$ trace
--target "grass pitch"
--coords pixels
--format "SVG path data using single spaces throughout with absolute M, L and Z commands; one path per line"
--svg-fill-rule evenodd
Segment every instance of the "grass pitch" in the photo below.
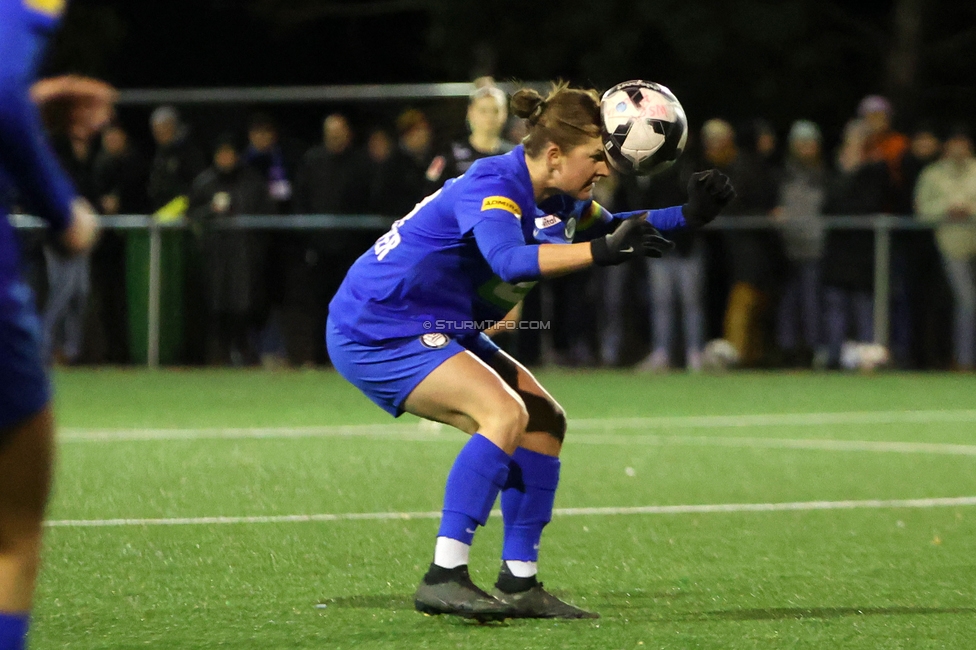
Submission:
M 555 517 L 543 539 L 540 576 L 555 593 L 603 615 L 599 621 L 518 621 L 484 626 L 413 612 L 411 595 L 431 556 L 444 480 L 464 435 L 406 417 L 394 422 L 334 374 L 201 371 L 71 370 L 56 376 L 61 437 L 59 468 L 32 635 L 32 648 L 770 648 L 976 648 L 976 500 L 940 500 L 976 496 L 976 377 L 957 375 L 879 375 L 747 374 L 647 377 L 611 372 L 542 372 L 539 377 L 567 409 L 571 420 Z M 502 527 L 496 515 L 476 538 L 471 565 L 474 580 L 488 587 L 497 572 Z

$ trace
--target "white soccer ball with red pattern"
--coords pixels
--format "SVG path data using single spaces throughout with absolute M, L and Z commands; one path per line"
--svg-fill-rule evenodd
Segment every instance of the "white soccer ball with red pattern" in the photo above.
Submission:
M 666 169 L 676 161 L 685 148 L 688 134 L 687 118 L 679 101 L 667 87 L 649 81 L 635 80 L 621 83 L 605 92 L 601 101 L 601 112 L 604 148 L 610 165 L 619 172 L 630 175 L 645 175 L 657 173 Z

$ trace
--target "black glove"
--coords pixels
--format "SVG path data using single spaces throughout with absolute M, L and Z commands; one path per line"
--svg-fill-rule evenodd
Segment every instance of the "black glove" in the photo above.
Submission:
M 728 176 L 717 170 L 713 169 L 692 174 L 688 186 L 688 201 L 682 207 L 685 220 L 689 227 L 698 228 L 712 221 L 729 202 L 735 198 L 736 194 Z
M 623 220 L 613 233 L 591 241 L 591 251 L 595 265 L 604 266 L 617 265 L 638 256 L 659 258 L 674 248 L 674 243 L 663 237 L 659 231 L 646 221 L 647 213 L 645 213 Z

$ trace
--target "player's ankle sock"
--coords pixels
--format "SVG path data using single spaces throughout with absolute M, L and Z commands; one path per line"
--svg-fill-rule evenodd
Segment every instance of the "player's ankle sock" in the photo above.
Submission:
M 438 566 L 434 563 L 431 563 L 423 579 L 426 584 L 431 585 L 439 584 L 459 579 L 465 572 L 467 567 L 464 565 L 452 568 L 446 568 Z
M 476 433 L 460 451 L 448 476 L 442 518 L 437 538 L 449 538 L 467 546 L 471 545 L 477 526 L 485 524 L 495 501 L 508 476 L 511 457 L 487 438 Z M 453 546 L 456 560 L 458 548 Z
M 508 481 L 503 491 L 501 500 L 504 523 L 504 539 L 502 559 L 533 563 L 537 562 L 540 541 L 543 529 L 551 519 L 556 489 L 559 481 L 560 461 L 558 457 L 549 456 L 519 447 L 513 456 Z
M 470 545 L 448 537 L 438 537 L 436 541 L 434 559 L 434 564 L 445 569 L 452 569 L 458 566 L 467 565 L 469 560 Z
M 29 625 L 29 615 L 26 613 L 0 613 L 0 650 L 23 650 L 26 645 L 26 638 Z
M 495 585 L 501 592 L 512 594 L 527 591 L 535 586 L 538 582 L 536 575 L 537 568 L 535 562 L 510 561 L 504 561 Z

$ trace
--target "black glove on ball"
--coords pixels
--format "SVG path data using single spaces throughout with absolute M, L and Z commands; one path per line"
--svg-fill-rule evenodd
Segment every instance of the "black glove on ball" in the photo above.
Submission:
M 659 258 L 674 248 L 674 243 L 663 237 L 659 231 L 646 221 L 647 212 L 643 214 L 623 220 L 614 232 L 603 237 L 591 240 L 591 251 L 594 263 L 600 266 L 617 265 L 638 256 Z
M 736 194 L 728 176 L 717 170 L 713 169 L 692 174 L 688 186 L 688 201 L 682 207 L 685 220 L 689 227 L 698 228 L 712 221 L 728 203 L 734 199 Z

